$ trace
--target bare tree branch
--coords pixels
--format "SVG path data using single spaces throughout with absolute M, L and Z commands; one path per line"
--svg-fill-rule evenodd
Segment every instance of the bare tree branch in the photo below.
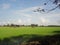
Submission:
M 48 12 L 55 10 L 55 9 L 59 7 L 57 5 L 56 7 L 49 10 Z

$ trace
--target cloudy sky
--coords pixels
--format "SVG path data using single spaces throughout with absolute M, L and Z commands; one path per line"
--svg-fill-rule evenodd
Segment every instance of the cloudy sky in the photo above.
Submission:
M 48 10 L 53 8 L 57 5 L 51 3 L 53 2 L 50 1 L 48 2 L 48 0 L 0 0 L 0 25 L 3 24 L 12 24 L 10 23 L 17 24 L 24 24 L 28 25 L 29 24 L 33 24 L 46 25 L 53 25 L 51 24 L 56 25 L 60 25 L 60 9 L 57 8 L 57 9 L 48 13 L 46 12 L 40 12 L 42 13 L 37 12 L 33 12 L 33 10 L 35 10 L 40 7 L 41 9 L 45 9 Z M 44 5 L 45 2 L 47 2 L 49 3 L 45 6 Z

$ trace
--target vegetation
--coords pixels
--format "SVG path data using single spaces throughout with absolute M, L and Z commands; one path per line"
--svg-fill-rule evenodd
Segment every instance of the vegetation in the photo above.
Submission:
M 29 27 L 0 27 L 0 39 L 2 39 L 8 37 L 21 35 L 28 34 L 32 34 L 45 35 L 52 35 L 53 33 L 51 32 L 56 31 L 60 31 L 60 27 L 33 27 L 35 28 Z
M 48 26 L 43 25 L 39 26 L 38 24 L 24 25 L 10 24 L 6 24 L 8 25 L 0 25 L 0 45 L 60 45 L 60 25 L 46 25 Z M 52 8 L 52 9 L 47 8 L 49 9 L 42 8 L 42 10 L 39 6 L 36 10 L 33 10 L 33 12 L 40 12 L 38 13 L 43 12 L 47 12 L 47 13 L 56 9 L 57 8 L 59 8 L 60 10 L 60 0 L 53 0 L 48 0 L 48 3 L 47 0 L 44 4 L 42 1 L 43 5 L 43 6 L 47 6 L 48 8 L 49 4 L 48 6 L 49 1 L 50 1 L 50 4 L 52 1 L 52 6 L 54 4 L 57 6 L 53 7 Z M 20 20 L 19 22 L 21 22 Z M 8 5 L 7 6 L 8 8 Z M 3 5 L 3 7 L 4 7 L 4 6 Z M 8 16 L 7 15 L 7 17 L 8 17 Z
M 49 12 L 55 10 L 57 8 L 59 8 L 60 10 L 60 0 L 48 0 L 48 3 L 47 0 L 46 1 L 44 4 L 45 5 L 48 7 L 47 4 L 50 2 L 52 2 L 52 6 L 54 4 L 57 6 L 52 8 L 52 9 L 45 10 L 47 9 L 42 9 L 38 8 L 37 10 L 34 10 L 34 12 L 40 12 L 38 13 L 43 12 L 47 12 L 45 11 Z
M 34 45 L 32 44 L 37 45 L 54 45 L 52 44 L 56 45 L 60 45 L 59 41 L 60 43 L 60 27 L 33 27 L 35 28 L 29 27 L 0 27 L 0 45 Z

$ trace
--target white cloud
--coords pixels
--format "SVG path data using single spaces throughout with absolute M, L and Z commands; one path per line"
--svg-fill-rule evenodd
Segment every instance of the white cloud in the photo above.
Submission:
M 7 23 L 10 24 L 19 24 L 19 25 L 24 23 L 22 19 L 19 19 L 15 20 L 11 20 Z
M 32 20 L 31 22 L 31 18 L 28 18 L 23 20 L 21 19 L 16 20 L 15 24 L 22 24 L 20 25 L 25 24 L 31 24 Z
M 39 13 L 35 13 L 32 11 L 36 9 L 40 7 L 39 6 L 34 6 L 36 7 L 32 7 L 21 10 L 16 10 L 12 12 L 11 10 L 12 13 L 10 14 L 16 16 L 17 15 L 18 18 L 21 18 L 19 17 L 18 16 L 22 16 L 21 19 L 17 19 L 16 21 L 10 21 L 10 23 L 19 24 L 29 24 L 34 23 L 46 25 L 51 24 L 57 24 L 58 17 L 60 17 L 60 13 L 47 13 L 43 14 Z M 55 18 L 56 16 L 57 20 Z M 7 7 L 9 7 L 8 5 Z M 42 8 L 43 8 L 43 7 L 42 6 Z M 32 12 L 33 12 L 33 13 L 32 14 Z M 22 18 L 23 18 L 24 19 L 22 19 Z M 60 21 L 60 18 L 59 19 Z M 14 19 L 13 18 L 13 20 L 14 20 Z M 52 21 L 51 22 L 51 20 L 52 20 Z M 8 23 L 9 23 L 9 22 L 8 21 Z
M 23 19 L 21 24 L 28 25 L 32 23 L 32 19 L 30 18 L 26 18 L 28 19 Z
M 17 10 L 13 12 L 15 15 L 20 15 L 25 17 L 22 18 L 27 17 L 28 17 L 27 20 L 23 21 L 25 23 L 30 23 L 28 22 L 33 23 L 34 21 L 34 19 L 32 18 L 35 18 L 39 20 L 37 21 L 41 23 L 40 24 L 46 25 L 49 24 L 55 24 L 55 23 L 50 21 L 53 19 L 54 19 L 56 18 L 54 17 L 59 17 L 60 16 L 60 12 L 59 14 L 57 13 L 47 13 L 43 14 L 39 13 L 35 13 L 32 11 L 40 7 L 43 8 L 42 6 L 34 6 L 36 7 L 32 7 L 21 10 Z M 33 20 L 33 22 L 30 21 Z M 34 22 L 38 23 L 36 22 L 37 20 Z M 53 20 L 55 21 L 57 20 Z M 33 13 L 32 14 L 32 12 L 33 12 Z M 39 18 L 40 19 L 38 19 L 38 18 Z
M 32 15 L 25 13 L 18 13 L 20 14 L 16 14 L 18 15 L 29 18 L 32 18 Z
M 9 24 L 17 24 L 22 25 L 24 23 L 22 19 L 18 19 L 16 20 L 11 20 Z
M 22 23 L 22 20 L 20 19 L 19 18 L 18 23 Z
M 22 12 L 18 10 L 19 11 L 14 11 L 13 13 L 14 15 L 18 15 L 30 18 L 32 18 L 32 15 L 30 14 L 28 14 L 24 12 Z
M 31 23 L 32 21 L 32 19 L 30 18 L 26 20 L 28 21 L 26 22 Z
M 45 7 L 39 6 L 34 6 L 36 7 L 31 7 L 20 10 L 13 11 L 15 12 L 13 13 L 19 13 L 17 14 L 21 13 L 25 13 L 32 12 L 37 9 L 39 8 L 42 9 Z
M 36 14 L 33 13 L 33 10 L 35 10 L 39 8 L 39 7 L 42 8 L 44 7 L 41 6 L 34 6 L 36 7 L 32 7 L 21 10 L 17 10 L 13 11 L 14 16 L 15 15 L 19 15 L 27 17 L 31 17 L 29 18 L 34 17 L 32 16 Z
M 12 6 L 9 4 L 3 4 L 1 5 L 2 9 L 8 9 Z
M 42 9 L 45 7 L 41 6 L 34 6 L 36 7 L 31 7 L 21 10 L 21 12 L 31 12 L 29 11 L 33 12 L 31 11 L 35 10 L 39 8 Z
M 38 18 L 40 19 L 40 23 L 44 25 L 47 25 L 50 21 L 50 20 L 43 17 Z
M 48 21 L 43 17 L 42 17 L 39 19 L 43 22 L 41 23 L 46 23 Z

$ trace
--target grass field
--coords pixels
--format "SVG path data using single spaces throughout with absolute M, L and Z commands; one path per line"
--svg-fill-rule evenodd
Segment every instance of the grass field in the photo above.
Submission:
M 8 37 L 17 36 L 26 34 L 30 34 L 43 35 L 50 35 L 54 34 L 53 31 L 60 31 L 60 27 L 33 27 L 35 28 L 29 27 L 0 27 L 0 39 L 2 39 Z

